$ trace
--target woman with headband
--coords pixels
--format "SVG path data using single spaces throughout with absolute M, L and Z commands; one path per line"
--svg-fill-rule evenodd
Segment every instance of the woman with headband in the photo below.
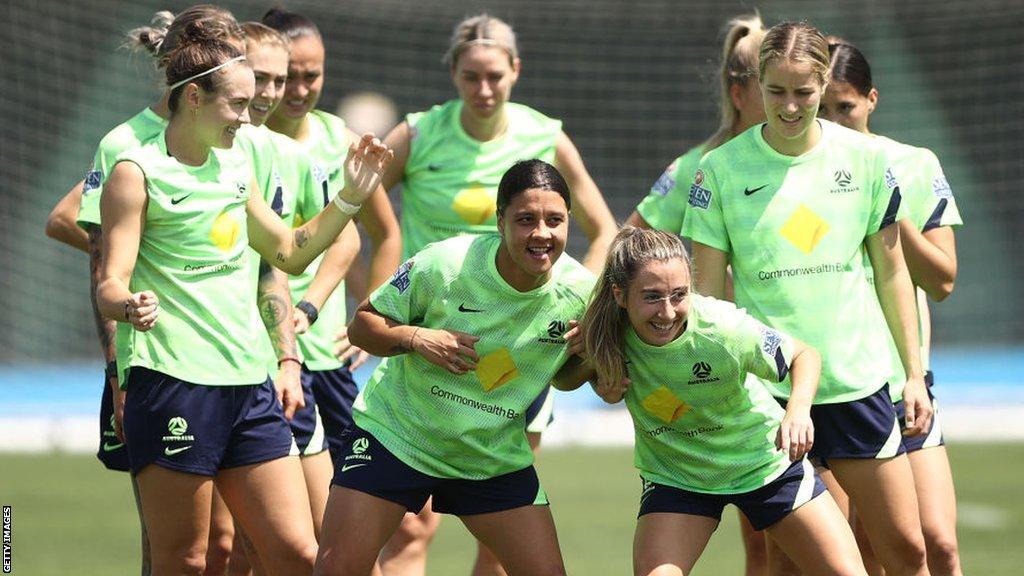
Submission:
M 263 200 L 246 154 L 231 149 L 237 130 L 248 121 L 248 106 L 254 95 L 254 76 L 239 46 L 205 35 L 202 27 L 190 26 L 182 33 L 180 44 L 162 57 L 168 83 L 170 119 L 166 129 L 142 145 L 119 155 L 104 188 L 100 206 L 104 235 L 102 280 L 97 290 L 97 307 L 105 317 L 120 322 L 118 336 L 125 358 L 118 364 L 126 394 L 125 427 L 132 470 L 136 477 L 152 549 L 154 573 L 203 572 L 211 495 L 214 484 L 252 541 L 263 564 L 271 573 L 310 574 L 317 549 L 308 501 L 292 435 L 269 378 L 255 327 L 260 325 L 249 246 L 284 271 L 298 272 L 329 246 L 375 188 L 391 153 L 368 135 L 349 148 L 345 186 L 319 215 L 293 232 Z

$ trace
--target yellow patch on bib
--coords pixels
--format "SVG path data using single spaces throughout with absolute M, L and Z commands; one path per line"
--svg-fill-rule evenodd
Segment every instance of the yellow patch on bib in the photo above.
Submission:
M 209 237 L 212 243 L 222 251 L 226 252 L 232 249 L 238 241 L 241 234 L 241 226 L 238 221 L 231 217 L 227 212 L 223 212 L 218 216 L 213 225 Z
M 474 225 L 486 224 L 496 213 L 496 203 L 487 190 L 479 186 L 475 186 L 459 192 L 455 197 L 451 206 L 452 210 L 458 214 L 466 223 Z
M 519 372 L 507 348 L 501 348 L 480 358 L 477 364 L 476 374 L 485 392 L 489 392 L 509 382 L 519 376 Z
M 677 397 L 665 386 L 661 386 L 648 396 L 641 403 L 642 407 L 655 416 L 667 424 L 673 423 L 689 411 L 691 407 L 686 403 Z
M 829 224 L 804 204 L 801 204 L 780 230 L 780 234 L 797 248 L 807 254 L 811 253 L 830 230 Z

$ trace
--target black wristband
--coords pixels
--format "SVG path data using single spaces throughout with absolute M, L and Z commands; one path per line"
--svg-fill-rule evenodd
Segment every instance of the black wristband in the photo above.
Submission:
M 118 378 L 116 361 L 111 361 L 107 363 L 104 371 L 106 379 Z
M 311 303 L 305 300 L 301 300 L 294 306 L 303 312 L 307 317 L 310 325 L 314 324 L 318 318 L 318 309 Z

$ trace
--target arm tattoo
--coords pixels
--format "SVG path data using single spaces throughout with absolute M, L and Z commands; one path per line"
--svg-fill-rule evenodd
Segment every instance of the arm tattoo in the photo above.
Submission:
M 259 270 L 258 296 L 257 303 L 260 315 L 278 357 L 296 357 L 297 349 L 293 325 L 291 321 L 291 302 L 287 282 L 287 277 L 273 268 L 266 262 L 261 260 Z
M 309 242 L 310 236 L 308 232 L 302 229 L 297 229 L 294 233 L 294 240 L 295 244 L 298 248 L 302 248 Z
M 115 336 L 116 330 L 116 321 L 106 320 L 100 315 L 96 301 L 97 288 L 101 278 L 100 273 L 102 262 L 102 232 L 99 226 L 91 225 L 88 229 L 88 241 L 90 268 L 90 288 L 91 302 L 95 324 L 104 356 L 107 363 L 116 359 L 116 352 Z

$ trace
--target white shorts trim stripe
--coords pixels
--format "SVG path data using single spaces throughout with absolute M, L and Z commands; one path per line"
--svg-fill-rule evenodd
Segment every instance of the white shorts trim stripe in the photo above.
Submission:
M 876 459 L 883 459 L 892 458 L 896 456 L 900 447 L 902 444 L 902 438 L 901 431 L 898 420 L 894 417 L 893 422 L 893 426 L 890 435 L 883 446 L 875 456 Z
M 553 410 L 554 400 L 555 394 L 553 390 L 550 390 L 543 404 L 533 420 L 527 423 L 526 431 L 530 433 L 543 433 L 548 426 Z
M 937 398 L 932 400 L 933 408 L 933 415 L 932 426 L 922 446 L 922 449 L 934 447 L 941 445 L 942 438 L 941 421 Z
M 314 406 L 315 414 L 315 424 L 313 433 L 310 440 L 303 453 L 303 456 L 308 456 L 318 454 L 326 450 L 328 446 L 326 441 L 325 432 L 318 406 Z
M 795 510 L 809 501 L 813 496 L 815 484 L 815 473 L 813 467 L 808 459 L 804 458 L 801 465 L 803 475 L 792 506 L 792 510 Z

